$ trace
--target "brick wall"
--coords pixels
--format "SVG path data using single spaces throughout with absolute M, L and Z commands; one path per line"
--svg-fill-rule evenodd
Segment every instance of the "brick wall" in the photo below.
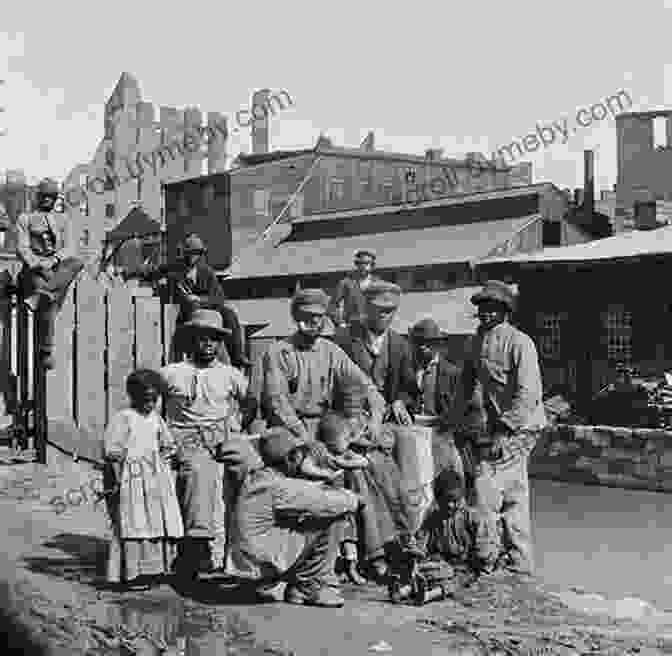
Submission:
M 530 475 L 537 478 L 656 491 L 672 492 L 672 432 L 658 429 L 636 429 L 602 426 L 558 426 L 547 430 L 538 442 L 530 462 Z

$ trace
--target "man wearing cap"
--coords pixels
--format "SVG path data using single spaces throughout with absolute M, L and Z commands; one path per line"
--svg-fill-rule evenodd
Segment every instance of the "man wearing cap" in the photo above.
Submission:
M 346 328 L 354 321 L 361 321 L 365 313 L 365 300 L 363 292 L 371 283 L 381 280 L 373 275 L 376 259 L 376 255 L 372 250 L 360 249 L 354 253 L 354 271 L 352 275 L 345 278 L 338 284 L 330 304 L 328 313 L 336 327 Z
M 305 440 L 314 440 L 321 417 L 344 395 L 345 390 L 352 388 L 363 389 L 372 415 L 373 432 L 379 431 L 385 408 L 384 400 L 368 378 L 335 343 L 321 336 L 329 300 L 327 294 L 322 289 L 306 289 L 298 292 L 291 301 L 291 314 L 297 326 L 296 332 L 290 337 L 272 345 L 263 357 L 262 365 L 263 375 L 261 400 L 262 407 L 270 426 L 284 426 L 295 435 Z
M 475 432 L 471 430 L 464 449 L 466 471 L 471 475 L 475 506 L 487 513 L 491 525 L 489 534 L 498 535 L 497 522 L 500 513 L 504 529 L 502 548 L 509 553 L 505 567 L 522 574 L 532 574 L 534 569 L 529 501 L 528 460 L 540 430 L 547 424 L 542 401 L 542 383 L 536 347 L 529 336 L 512 326 L 509 320 L 515 306 L 515 297 L 509 286 L 502 282 L 493 280 L 488 282 L 470 301 L 477 306 L 480 326 L 463 370 L 462 381 L 464 410 L 480 401 L 483 408 L 482 428 Z
M 460 368 L 448 360 L 438 349 L 442 335 L 438 324 L 431 317 L 419 321 L 410 329 L 409 336 L 412 344 L 417 375 L 417 382 L 420 392 L 415 408 L 417 414 L 437 417 L 439 430 L 434 445 L 435 464 L 437 473 L 446 468 L 453 469 L 458 475 L 463 476 L 462 460 L 454 442 L 452 431 L 454 419 L 455 406 L 460 382 Z
M 360 505 L 360 499 L 353 493 L 286 476 L 264 462 L 247 440 L 233 439 L 220 447 L 217 457 L 224 464 L 229 485 L 236 490 L 236 503 L 231 514 L 228 572 L 247 581 L 259 600 L 275 600 L 276 587 L 285 582 L 284 600 L 291 604 L 341 608 L 345 602 L 339 592 L 326 584 L 335 562 L 339 534 L 344 522 L 350 521 Z M 285 461 L 301 442 L 287 431 L 278 428 L 261 440 L 260 451 L 270 463 Z
M 58 184 L 54 180 L 46 179 L 39 184 L 37 196 L 38 210 L 21 214 L 17 221 L 17 254 L 23 265 L 18 281 L 26 307 L 36 315 L 39 340 L 40 364 L 46 369 L 54 368 L 53 351 L 55 333 L 55 321 L 66 297 L 69 287 L 84 266 L 81 260 L 76 257 L 69 234 L 69 226 L 64 214 L 52 211 L 59 194 Z
M 223 325 L 229 332 L 224 340 L 231 364 L 239 368 L 251 365 L 245 354 L 244 343 L 244 334 L 235 311 L 226 304 L 226 297 L 214 271 L 206 262 L 207 249 L 201 238 L 193 232 L 187 236 L 182 245 L 182 269 L 172 278 L 174 299 L 180 309 L 177 319 L 177 327 L 185 323 L 196 309 L 215 309 L 222 315 Z M 176 360 L 181 356 L 181 346 L 178 341 L 175 349 Z
M 217 355 L 218 347 L 229 331 L 223 327 L 221 314 L 215 310 L 197 309 L 183 327 L 187 337 L 188 360 L 168 365 L 161 370 L 167 389 L 165 401 L 167 423 L 178 444 L 178 494 L 182 509 L 185 532 L 185 557 L 181 560 L 182 572 L 194 576 L 201 567 L 199 560 L 211 559 L 211 566 L 218 569 L 223 563 L 225 540 L 225 512 L 221 469 L 214 458 L 218 446 L 229 438 L 230 433 L 240 433 L 245 420 L 236 415 L 236 402 L 250 413 L 247 418 L 255 413 L 254 402 L 250 399 L 248 381 L 239 370 L 218 360 Z

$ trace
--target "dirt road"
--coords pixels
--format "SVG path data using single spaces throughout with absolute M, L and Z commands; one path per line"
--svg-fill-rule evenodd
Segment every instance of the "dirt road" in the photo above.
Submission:
M 23 613 L 30 623 L 64 653 L 130 654 L 184 653 L 189 655 L 232 654 L 296 654 L 302 656 L 359 655 L 378 653 L 432 655 L 480 653 L 527 654 L 641 654 L 672 653 L 672 618 L 656 615 L 650 607 L 634 602 L 615 611 L 636 618 L 615 620 L 603 614 L 585 614 L 579 606 L 605 612 L 606 605 L 593 597 L 503 578 L 478 584 L 457 594 L 454 599 L 417 608 L 390 605 L 383 588 L 345 589 L 346 607 L 336 610 L 292 607 L 284 604 L 247 605 L 238 603 L 218 584 L 203 584 L 196 598 L 186 598 L 167 585 L 147 593 L 118 594 L 102 590 L 98 583 L 106 546 L 107 522 L 102 509 L 94 509 L 90 499 L 57 515 L 51 499 L 83 484 L 85 490 L 94 473 L 85 466 L 72 464 L 48 469 L 33 464 L 7 467 L 0 469 L 0 535 L 6 560 L 0 571 L 1 577 L 18 581 L 14 596 L 26 603 Z M 577 610 L 571 610 L 561 602 L 563 598 Z

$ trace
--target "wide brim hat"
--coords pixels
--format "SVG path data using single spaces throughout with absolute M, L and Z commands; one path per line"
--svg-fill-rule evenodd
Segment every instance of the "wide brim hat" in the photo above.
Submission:
M 484 285 L 482 290 L 471 297 L 471 303 L 477 306 L 482 303 L 487 302 L 495 302 L 503 304 L 512 311 L 515 309 L 516 297 L 509 285 L 501 281 L 495 280 L 491 280 Z
M 376 281 L 371 284 L 362 291 L 367 301 L 374 306 L 387 309 L 395 309 L 399 306 L 401 298 L 401 288 L 397 285 L 393 283 L 385 281 Z
M 293 298 L 291 304 L 291 309 L 292 313 L 299 311 L 314 314 L 323 315 L 327 313 L 329 302 L 329 296 L 321 289 L 304 289 L 296 293 Z
M 216 310 L 199 309 L 193 312 L 189 320 L 183 324 L 183 329 L 196 332 L 210 332 L 215 334 L 222 338 L 232 334 L 231 330 L 223 327 L 222 315 Z
M 411 327 L 409 333 L 411 338 L 417 341 L 431 341 L 440 339 L 443 336 L 437 322 L 430 318 L 426 318 L 419 321 Z

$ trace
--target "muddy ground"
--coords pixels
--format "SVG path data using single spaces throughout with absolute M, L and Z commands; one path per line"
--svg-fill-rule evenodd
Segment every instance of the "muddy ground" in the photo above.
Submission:
M 70 494 L 70 506 L 59 515 L 50 500 L 82 485 L 85 492 L 96 475 L 85 465 L 60 462 L 48 467 L 28 464 L 0 466 L 0 538 L 5 556 L 0 577 L 12 582 L 15 609 L 59 654 L 184 654 L 189 656 L 217 654 L 290 654 L 316 656 L 386 653 L 399 655 L 478 654 L 672 654 L 672 618 L 632 599 L 615 605 L 581 591 L 560 590 L 534 581 L 523 582 L 505 578 L 482 582 L 457 592 L 452 599 L 418 608 L 389 604 L 386 589 L 373 586 L 359 589 L 345 587 L 346 607 L 336 610 L 293 607 L 281 603 L 251 605 L 235 600 L 225 586 L 215 582 L 202 584 L 196 594 L 187 596 L 166 585 L 147 593 L 120 594 L 108 591 L 100 584 L 108 529 L 104 511 L 78 495 Z

